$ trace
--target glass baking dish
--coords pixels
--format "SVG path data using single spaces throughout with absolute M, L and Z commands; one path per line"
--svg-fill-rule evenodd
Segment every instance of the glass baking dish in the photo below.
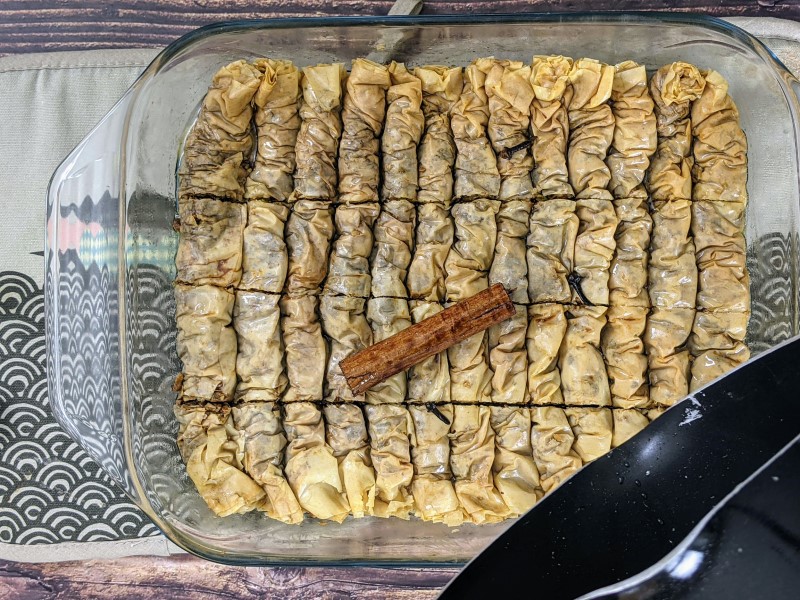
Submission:
M 55 171 L 49 188 L 46 252 L 46 307 L 49 398 L 58 421 L 177 545 L 204 557 L 231 564 L 304 563 L 434 564 L 466 562 L 508 525 L 449 527 L 396 519 L 348 519 L 342 526 L 308 520 L 298 527 L 271 521 L 258 512 L 218 519 L 205 506 L 187 476 L 177 450 L 172 385 L 180 366 L 175 349 L 174 303 L 172 285 L 177 236 L 172 227 L 175 210 L 176 166 L 183 141 L 214 72 L 229 61 L 267 56 L 292 59 L 300 66 L 366 56 L 379 61 L 397 60 L 415 64 L 466 64 L 476 57 L 491 55 L 527 61 L 536 53 L 592 57 L 612 64 L 631 58 L 652 69 L 678 59 L 720 71 L 727 78 L 749 141 L 748 263 L 752 280 L 752 311 L 748 339 L 754 355 L 798 333 L 800 210 L 798 141 L 800 85 L 761 43 L 737 27 L 716 19 L 680 15 L 544 15 L 318 19 L 239 22 L 214 25 L 192 32 L 164 50 L 102 121 Z

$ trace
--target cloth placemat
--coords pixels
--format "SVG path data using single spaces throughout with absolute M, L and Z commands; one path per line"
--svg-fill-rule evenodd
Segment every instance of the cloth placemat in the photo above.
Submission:
M 0 191 L 0 239 L 13 240 L 0 255 L 0 558 L 21 561 L 47 561 L 118 557 L 136 554 L 166 554 L 179 551 L 56 424 L 47 402 L 43 278 L 43 256 L 46 188 L 51 174 L 66 155 L 106 113 L 158 52 L 151 50 L 114 50 L 23 55 L 0 57 Z M 742 18 L 729 20 L 761 38 L 791 70 L 800 74 L 800 23 L 770 18 Z

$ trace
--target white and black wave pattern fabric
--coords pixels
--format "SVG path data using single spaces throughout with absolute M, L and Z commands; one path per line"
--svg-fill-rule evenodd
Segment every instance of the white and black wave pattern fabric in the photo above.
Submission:
M 158 509 L 165 497 L 177 502 L 185 489 L 191 489 L 184 467 L 176 448 L 177 423 L 172 410 L 176 395 L 172 388 L 175 375 L 181 368 L 176 349 L 175 302 L 172 275 L 168 275 L 163 268 L 145 264 L 130 268 L 128 272 L 128 318 L 127 325 L 131 380 L 128 392 L 134 416 L 133 454 L 141 476 L 151 483 L 145 487 L 149 502 Z
M 124 481 L 123 430 L 120 406 L 111 399 L 119 398 L 119 342 L 117 333 L 118 295 L 116 282 L 105 265 L 101 268 L 94 261 L 86 268 L 74 252 L 68 251 L 60 256 L 61 265 L 58 282 L 59 308 L 53 343 L 59 344 L 60 370 L 62 385 L 63 411 L 67 414 L 72 425 L 69 432 L 76 439 L 81 438 L 88 447 L 89 454 L 114 480 Z
M 43 292 L 29 276 L 15 272 L 1 272 L 0 277 L 0 542 L 15 544 L 49 544 L 62 542 L 103 541 L 129 539 L 155 535 L 158 531 L 145 515 L 125 497 L 122 492 L 77 443 L 72 440 L 54 420 L 47 398 L 44 304 Z M 75 355 L 71 358 L 76 375 L 71 385 L 81 385 L 87 399 L 86 405 L 72 407 L 78 415 L 90 422 L 108 417 L 93 406 L 90 395 L 107 393 L 108 383 L 92 381 L 84 365 L 95 354 L 76 329 L 73 333 Z M 86 293 L 70 299 L 86 316 L 85 321 L 108 318 Z M 103 276 L 99 273 L 81 273 L 80 262 L 73 258 L 70 269 L 62 272 L 62 276 L 86 277 L 95 285 L 103 287 Z M 60 282 L 61 299 L 74 293 L 67 277 Z M 62 323 L 62 327 L 81 327 L 80 320 L 73 319 L 70 324 Z M 108 340 L 93 340 L 97 344 L 106 344 Z
M 792 327 L 793 313 L 800 304 L 800 261 L 798 261 L 797 250 L 800 246 L 800 236 L 793 234 L 787 236 L 776 232 L 761 236 L 748 245 L 747 257 L 748 267 L 751 277 L 751 315 L 748 327 L 748 344 L 753 354 L 762 352 L 792 337 L 793 333 Z

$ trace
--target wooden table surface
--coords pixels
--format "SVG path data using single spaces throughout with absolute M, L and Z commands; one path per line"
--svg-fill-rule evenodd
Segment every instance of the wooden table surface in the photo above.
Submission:
M 101 48 L 162 47 L 187 32 L 202 25 L 223 20 L 290 16 L 385 15 L 393 4 L 392 0 L 215 0 L 1 0 L 0 5 L 0 53 Z M 473 13 L 572 12 L 582 10 L 611 10 L 616 11 L 649 10 L 690 11 L 721 16 L 767 16 L 800 19 L 800 2 L 796 0 L 498 0 L 473 1 L 431 0 L 424 3 L 423 14 Z
M 432 599 L 457 571 L 453 569 L 311 568 L 251 568 L 225 567 L 188 556 L 167 558 L 147 557 L 51 564 L 31 564 L 0 561 L 0 599 L 77 598 L 176 598 L 376 599 Z M 192 29 L 213 22 L 232 19 L 335 15 L 386 15 L 393 2 L 386 0 L 201 0 L 1 0 L 0 5 L 0 53 L 142 47 L 162 47 Z M 800 1 L 791 0 L 529 0 L 468 1 L 433 0 L 425 2 L 423 14 L 472 13 L 516 13 L 524 11 L 635 10 L 693 11 L 720 16 L 767 16 L 800 19 Z
M 258 600 L 426 600 L 435 598 L 440 590 L 457 573 L 457 569 L 320 568 L 302 568 L 284 567 L 262 568 L 226 567 L 189 556 L 167 558 L 135 557 L 114 560 L 35 564 L 0 562 L 0 600 L 30 600 L 42 598 L 72 599 L 77 598 L 140 600 L 211 599 Z

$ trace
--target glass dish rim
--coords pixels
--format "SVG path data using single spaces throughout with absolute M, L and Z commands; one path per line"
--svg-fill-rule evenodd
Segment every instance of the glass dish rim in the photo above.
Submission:
M 800 140 L 800 104 L 790 84 L 797 81 L 792 73 L 763 42 L 738 26 L 716 17 L 690 13 L 648 12 L 581 11 L 573 13 L 543 13 L 539 12 L 456 15 L 298 17 L 232 20 L 209 24 L 189 32 L 162 49 L 102 119 L 56 167 L 48 185 L 48 197 L 62 170 L 109 116 L 125 107 L 124 121 L 129 120 L 140 89 L 176 56 L 207 36 L 261 30 L 378 26 L 384 28 L 424 26 L 547 23 L 574 25 L 582 23 L 609 23 L 638 25 L 652 23 L 682 26 L 696 26 L 720 33 L 739 42 L 768 66 L 775 74 L 792 113 L 795 139 Z M 185 551 L 207 560 L 234 566 L 355 566 L 410 568 L 417 567 L 456 567 L 466 563 L 460 560 L 428 560 L 304 558 L 287 558 L 244 553 L 235 555 L 212 547 L 194 537 L 186 537 L 152 508 L 135 465 L 130 421 L 130 401 L 127 388 L 128 356 L 125 344 L 121 344 L 119 352 L 120 382 L 124 458 L 129 480 L 138 497 L 122 487 L 123 492 L 152 520 L 165 537 Z M 52 314 L 58 314 L 57 281 L 50 282 L 45 272 L 45 290 L 46 310 Z M 59 235 L 55 227 L 51 233 L 46 227 L 45 242 L 45 271 L 51 268 L 48 253 Z M 124 290 L 125 283 L 122 279 L 119 283 L 118 311 L 120 315 L 126 313 L 128 300 Z M 119 241 L 118 273 L 126 272 L 127 258 L 122 234 Z M 120 200 L 126 197 L 124 163 L 120 168 Z M 60 375 L 47 376 L 50 390 L 60 390 Z M 118 325 L 120 340 L 126 339 L 126 319 L 119 318 Z M 120 231 L 127 229 L 127 210 L 123 207 L 120 213 Z M 120 141 L 121 154 L 124 158 L 127 136 L 124 131 Z M 54 344 L 53 358 L 58 359 L 60 352 Z M 46 289 L 53 284 L 57 289 Z
M 162 65 L 186 47 L 198 40 L 213 34 L 262 29 L 297 29 L 318 27 L 351 26 L 376 26 L 388 27 L 444 25 L 479 25 L 497 23 L 520 23 L 535 22 L 570 23 L 610 21 L 635 23 L 652 22 L 681 25 L 695 25 L 722 32 L 749 46 L 751 50 L 762 50 L 775 65 L 794 78 L 792 73 L 772 51 L 763 42 L 740 27 L 721 18 L 697 13 L 676 13 L 664 11 L 579 11 L 570 13 L 525 12 L 519 13 L 490 13 L 439 15 L 395 15 L 312 17 L 289 17 L 229 20 L 209 24 L 188 32 L 171 43 L 158 54 L 130 87 L 135 87 L 139 80 L 158 71 Z

